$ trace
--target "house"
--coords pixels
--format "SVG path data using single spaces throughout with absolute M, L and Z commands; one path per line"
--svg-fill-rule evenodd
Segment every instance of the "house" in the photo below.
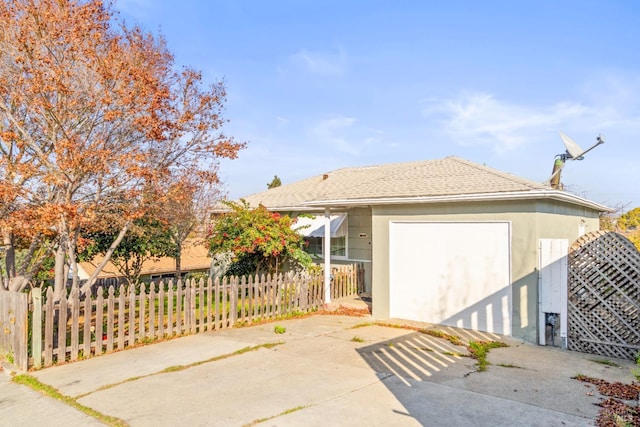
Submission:
M 211 264 L 211 259 L 208 253 L 208 249 L 200 242 L 196 239 L 188 239 L 183 243 L 181 259 L 181 277 L 185 277 L 190 274 L 199 273 L 208 274 Z M 150 281 L 176 279 L 176 267 L 174 258 L 166 257 L 148 260 L 143 263 L 141 271 L 141 281 L 146 282 Z M 118 283 L 124 276 L 113 263 L 109 262 L 98 275 L 98 284 L 108 285 Z M 79 263 L 78 270 L 80 280 L 87 280 L 95 270 L 96 266 L 102 261 L 102 257 L 98 257 L 90 262 L 83 262 Z
M 539 309 L 539 278 L 547 268 L 540 260 L 549 258 L 547 243 L 561 252 L 581 235 L 599 229 L 599 214 L 611 210 L 599 204 L 560 190 L 456 157 L 442 159 L 340 169 L 245 197 L 250 206 L 264 205 L 271 210 L 294 216 L 304 213 L 317 215 L 313 220 L 299 218 L 310 226 L 304 229 L 313 251 L 321 256 L 327 270 L 331 264 L 361 262 L 366 268 L 366 289 L 372 295 L 372 315 L 377 319 L 396 318 L 449 325 L 515 336 L 535 343 L 539 331 L 545 328 L 545 315 Z

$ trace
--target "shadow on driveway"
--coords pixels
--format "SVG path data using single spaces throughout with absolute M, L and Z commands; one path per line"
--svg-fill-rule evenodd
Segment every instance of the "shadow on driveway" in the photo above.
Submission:
M 601 369 L 580 354 L 526 344 L 512 339 L 471 331 L 443 327 L 437 328 L 451 335 L 460 336 L 466 345 L 455 345 L 448 341 L 418 331 L 356 349 L 359 354 L 381 379 L 383 383 L 414 419 L 424 426 L 466 425 L 509 426 L 517 425 L 532 426 L 579 426 L 592 425 L 598 410 L 598 399 L 591 390 L 572 378 L 582 369 L 590 372 Z M 480 373 L 466 346 L 472 340 L 507 341 L 509 347 L 492 349 L 488 358 L 492 363 L 486 371 Z

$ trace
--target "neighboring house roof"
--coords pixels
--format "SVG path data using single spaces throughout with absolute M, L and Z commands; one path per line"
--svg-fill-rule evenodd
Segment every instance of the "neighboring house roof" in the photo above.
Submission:
M 548 185 L 526 179 L 453 156 L 441 159 L 339 169 L 328 173 L 271 189 L 245 197 L 244 200 L 254 207 L 261 204 L 270 209 L 293 210 L 309 210 L 324 206 L 349 206 L 400 203 L 420 203 L 454 201 L 519 199 L 524 198 L 555 198 L 601 211 L 609 211 L 609 208 L 563 191 L 553 189 Z
M 211 258 L 209 257 L 208 250 L 202 243 L 195 240 L 189 239 L 183 243 L 181 262 L 181 271 L 188 271 L 209 269 L 211 264 Z M 141 271 L 141 275 L 150 275 L 174 273 L 176 271 L 175 266 L 175 259 L 167 257 L 163 257 L 155 260 L 148 260 L 144 263 Z M 91 274 L 95 271 L 95 267 L 102 261 L 102 257 L 97 257 L 91 262 L 85 262 L 79 263 L 79 273 L 80 279 L 88 279 Z M 115 277 L 123 276 L 118 269 L 109 261 L 98 277 L 100 278 Z

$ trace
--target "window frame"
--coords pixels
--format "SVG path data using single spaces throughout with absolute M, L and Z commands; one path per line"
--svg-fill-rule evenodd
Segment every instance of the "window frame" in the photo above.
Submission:
M 347 214 L 345 214 L 344 222 L 346 220 L 346 234 L 343 236 L 335 237 L 331 237 L 330 248 L 331 256 L 330 254 L 330 259 L 341 260 L 348 260 L 348 237 L 349 233 L 348 220 L 349 219 Z M 305 249 L 306 252 L 313 256 L 318 256 L 324 259 L 325 258 L 324 249 L 324 237 L 310 237 L 306 236 L 304 238 L 306 242 L 311 242 L 313 238 L 317 242 L 318 242 L 321 250 L 318 252 L 312 252 Z M 338 248 L 339 251 L 344 251 L 344 255 L 337 255 L 333 254 L 334 250 L 334 241 L 340 239 L 344 239 L 344 245 Z M 312 244 L 307 243 L 307 248 L 313 247 L 317 249 L 318 244 Z

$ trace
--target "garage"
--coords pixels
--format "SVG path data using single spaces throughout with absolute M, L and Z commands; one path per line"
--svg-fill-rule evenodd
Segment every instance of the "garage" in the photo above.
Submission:
M 507 335 L 511 335 L 511 238 L 511 222 L 467 222 L 389 221 L 389 303 L 390 317 L 440 324 Z
M 539 323 L 539 251 L 541 239 L 561 239 L 572 242 L 585 233 L 598 230 L 600 213 L 611 211 L 607 207 L 542 183 L 504 172 L 454 156 L 446 158 L 367 166 L 342 168 L 249 196 L 244 200 L 252 206 L 267 206 L 269 210 L 294 214 L 308 213 L 323 217 L 329 214 L 332 225 L 336 219 L 336 237 L 344 237 L 343 255 L 330 259 L 330 263 L 361 262 L 365 264 L 365 297 L 371 297 L 372 316 L 377 319 L 395 318 L 444 324 L 517 337 L 529 342 L 538 342 L 538 330 L 545 327 Z

